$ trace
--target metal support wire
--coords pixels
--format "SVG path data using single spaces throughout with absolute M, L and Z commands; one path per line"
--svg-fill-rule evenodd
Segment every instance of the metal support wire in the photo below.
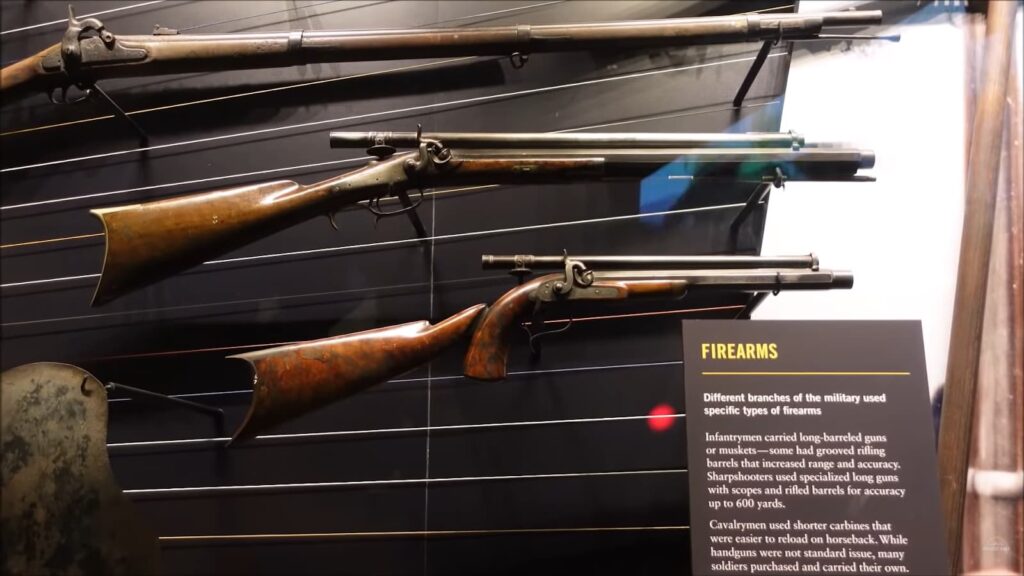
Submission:
M 142 489 L 129 489 L 122 492 L 134 500 L 213 496 L 218 497 L 239 495 L 285 493 L 352 488 L 430 484 L 457 484 L 483 482 L 496 482 L 515 480 L 547 480 L 586 477 L 632 476 L 646 476 L 672 474 L 684 474 L 689 471 L 685 468 L 664 469 L 580 472 L 457 477 L 385 479 L 253 485 L 227 485 Z
M 130 126 L 137 135 L 139 139 L 139 146 L 144 148 L 149 145 L 149 136 L 137 122 L 129 116 L 119 104 L 104 91 L 98 83 L 94 83 L 89 87 L 89 91 L 99 94 L 101 98 L 113 111 L 115 116 L 119 118 Z
M 769 54 L 771 49 L 779 40 L 772 39 L 764 42 L 755 58 L 734 97 L 732 104 L 733 108 L 739 108 L 742 104 L 754 81 L 761 70 Z
M 130 396 L 141 398 L 158 403 L 162 403 L 181 408 L 205 414 L 215 418 L 220 428 L 223 428 L 224 414 L 222 409 L 180 398 L 166 395 L 143 389 L 112 382 L 108 382 L 105 386 L 107 393 L 121 391 Z

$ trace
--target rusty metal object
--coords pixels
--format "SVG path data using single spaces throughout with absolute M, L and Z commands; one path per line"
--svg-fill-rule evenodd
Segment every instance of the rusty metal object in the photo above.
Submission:
M 747 149 L 653 148 L 638 150 L 593 147 L 578 149 L 450 149 L 441 142 L 424 139 L 418 150 L 388 155 L 363 167 L 315 184 L 303 185 L 288 180 L 227 188 L 147 203 L 92 210 L 104 225 L 106 244 L 104 263 L 92 305 L 102 305 L 128 292 L 190 268 L 317 215 L 329 214 L 354 203 L 411 190 L 442 186 L 506 184 L 555 184 L 584 181 L 642 180 L 658 170 L 683 177 L 774 180 L 780 169 L 789 180 L 855 181 L 859 170 L 873 166 L 874 156 L 870 151 L 813 144 L 800 150 L 755 148 Z
M 35 363 L 11 369 L 0 374 L 2 393 L 2 423 L 0 429 L 2 452 L 2 510 L 0 514 L 3 553 L 0 568 L 1 574 L 96 575 L 133 575 L 158 573 L 159 551 L 156 536 L 135 517 L 132 504 L 125 498 L 111 471 L 106 447 L 107 395 L 101 382 L 76 366 L 53 363 Z
M 560 52 L 570 50 L 664 48 L 684 45 L 827 38 L 820 32 L 834 28 L 866 26 L 881 23 L 880 11 L 848 11 L 816 14 L 762 14 L 596 23 L 577 25 L 555 25 L 341 31 L 301 31 L 224 34 L 181 34 L 164 28 L 151 35 L 116 35 L 95 18 L 79 20 L 70 12 L 68 28 L 61 43 L 0 70 L 0 93 L 7 99 L 36 91 L 65 90 L 71 84 L 82 86 L 107 78 L 294 66 L 322 62 L 341 62 L 465 56 L 508 55 L 516 67 L 522 67 L 531 53 Z
M 976 394 L 995 209 L 1005 116 L 1007 83 L 1017 2 L 990 2 L 988 8 L 981 88 L 974 117 L 967 171 L 964 220 L 961 239 L 957 283 L 938 443 L 938 456 L 941 504 L 946 525 L 947 546 L 952 571 L 961 572 L 963 514 Z
M 454 343 L 468 331 L 485 306 L 481 304 L 466 309 L 435 325 L 421 321 L 258 351 L 229 357 L 245 360 L 252 365 L 254 391 L 249 413 L 232 438 L 232 442 L 249 439 L 271 427 L 386 381 L 421 365 Z

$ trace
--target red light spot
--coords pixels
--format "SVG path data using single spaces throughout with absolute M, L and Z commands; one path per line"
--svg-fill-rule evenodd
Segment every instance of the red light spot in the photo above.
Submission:
M 676 419 L 675 414 L 675 410 L 671 405 L 662 403 L 653 407 L 649 413 L 647 422 L 649 429 L 653 432 L 663 432 L 671 428 L 674 424 Z

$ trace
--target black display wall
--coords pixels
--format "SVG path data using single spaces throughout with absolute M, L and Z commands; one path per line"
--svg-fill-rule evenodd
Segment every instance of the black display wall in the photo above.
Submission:
M 461 131 L 777 131 L 789 58 L 787 45 L 776 46 L 740 110 L 730 104 L 760 45 L 746 44 L 657 51 L 536 55 L 520 70 L 503 58 L 327 64 L 276 70 L 182 75 L 107 82 L 105 88 L 150 135 L 148 149 L 98 101 L 57 107 L 41 96 L 3 105 L 2 282 L 3 369 L 34 361 L 68 361 L 92 371 L 98 378 L 189 398 L 225 409 L 225 429 L 203 414 L 113 396 L 109 446 L 117 479 L 138 503 L 138 514 L 160 534 L 164 569 L 169 574 L 231 573 L 253 574 L 689 573 L 687 488 L 679 318 L 731 318 L 741 314 L 746 295 L 695 297 L 656 306 L 586 310 L 584 316 L 615 316 L 576 322 L 568 333 L 546 339 L 540 359 L 531 359 L 524 336 L 516 340 L 507 381 L 485 384 L 461 378 L 461 348 L 408 375 L 278 428 L 274 436 L 225 450 L 224 440 L 248 408 L 250 381 L 247 365 L 224 356 L 261 347 L 423 319 L 440 320 L 474 303 L 492 301 L 515 283 L 508 275 L 479 269 L 481 253 L 721 254 L 730 250 L 728 228 L 751 190 L 749 184 L 686 187 L 687 181 L 486 188 L 429 193 L 419 212 L 432 239 L 421 245 L 405 217 L 380 221 L 359 208 L 339 213 L 335 232 L 324 217 L 294 227 L 223 258 L 94 310 L 89 303 L 103 255 L 102 228 L 86 210 L 277 178 L 312 183 L 360 164 L 364 153 L 328 148 L 329 129 Z M 792 10 L 791 2 L 569 2 L 549 1 L 191 2 L 149 2 L 99 16 L 113 33 L 145 33 L 157 24 L 192 32 L 568 23 Z M 8 64 L 59 40 L 64 23 L 17 29 L 67 17 L 62 2 L 3 1 L 2 63 Z M 742 229 L 738 247 L 750 253 L 759 249 L 766 205 L 759 205 Z M 79 15 L 124 7 L 124 3 L 76 2 Z M 679 415 L 664 430 L 647 420 L 655 410 Z M 236 535 L 227 541 L 166 537 Z

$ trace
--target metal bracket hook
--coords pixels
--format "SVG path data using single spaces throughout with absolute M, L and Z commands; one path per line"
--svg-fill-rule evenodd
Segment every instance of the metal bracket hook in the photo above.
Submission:
M 376 133 L 374 136 L 374 143 L 365 150 L 367 154 L 375 157 L 379 160 L 390 157 L 396 153 L 396 148 L 387 143 L 387 135 L 384 133 Z
M 511 66 L 515 69 L 522 69 L 526 64 L 529 60 L 529 54 L 525 54 L 517 51 L 509 55 L 509 59 Z

